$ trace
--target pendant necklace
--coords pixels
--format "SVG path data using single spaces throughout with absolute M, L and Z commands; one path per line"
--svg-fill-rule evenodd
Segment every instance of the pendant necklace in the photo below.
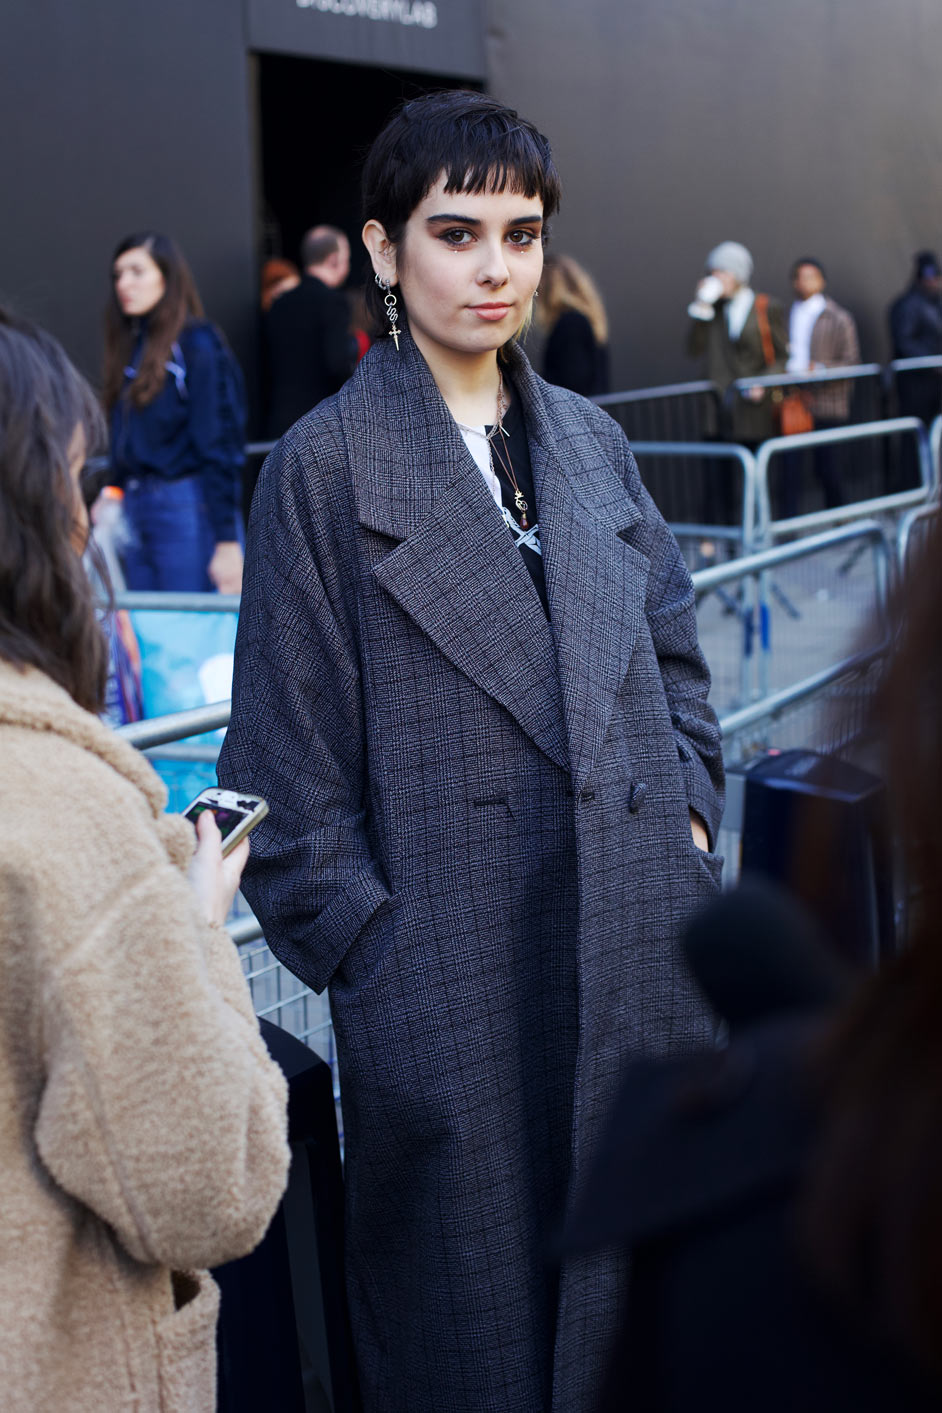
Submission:
M 507 408 L 504 394 L 502 373 L 498 368 L 499 380 L 497 407 L 497 422 L 489 437 L 492 455 L 510 481 L 513 489 L 514 499 L 520 518 L 520 527 L 525 530 L 530 526 L 527 516 L 528 504 L 517 482 L 511 458 L 508 435 L 503 424 L 503 415 Z
M 503 424 L 503 417 L 508 408 L 508 404 L 504 391 L 502 372 L 498 367 L 498 385 L 496 422 L 489 432 L 482 432 L 477 428 L 458 422 L 458 426 L 465 430 L 484 437 L 490 446 L 492 457 L 507 477 L 512 486 L 514 502 L 520 517 L 520 527 L 525 530 L 529 528 L 529 521 L 527 516 L 528 504 L 518 484 L 512 462 L 509 446 L 509 438 Z

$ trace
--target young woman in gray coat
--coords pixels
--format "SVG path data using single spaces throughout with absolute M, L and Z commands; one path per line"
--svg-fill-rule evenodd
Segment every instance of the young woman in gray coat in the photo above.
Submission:
M 244 885 L 276 955 L 317 991 L 329 986 L 340 1062 L 347 1147 L 348 1290 L 366 1409 L 415 1413 L 571 1413 L 589 1406 L 625 1280 L 618 1257 L 592 1257 L 553 1272 L 546 1249 L 578 1184 L 625 1059 L 710 1045 L 713 1024 L 674 950 L 680 922 L 716 890 L 722 861 L 710 852 L 721 810 L 722 763 L 687 571 L 614 420 L 580 397 L 542 382 L 514 344 L 540 280 L 545 224 L 558 207 L 559 183 L 546 139 L 510 110 L 479 94 L 447 92 L 409 102 L 378 137 L 364 171 L 365 238 L 390 334 L 376 343 L 346 387 L 295 425 L 265 464 L 252 510 L 230 729 L 219 774 L 270 799 Z

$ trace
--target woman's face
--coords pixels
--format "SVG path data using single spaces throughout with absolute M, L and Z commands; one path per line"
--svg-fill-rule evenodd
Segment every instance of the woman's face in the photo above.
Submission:
M 541 198 L 507 191 L 472 194 L 445 192 L 443 176 L 411 214 L 398 246 L 389 248 L 386 267 L 379 271 L 398 283 L 412 335 L 431 367 L 438 356 L 489 354 L 508 341 L 523 324 L 543 269 L 542 225 L 543 214 Z
M 73 492 L 74 510 L 73 532 L 71 539 L 72 548 L 81 556 L 87 547 L 89 532 L 89 513 L 82 493 L 81 478 L 85 464 L 87 448 L 84 430 L 79 423 L 74 431 L 68 447 L 68 471 Z
M 148 251 L 142 247 L 134 247 L 124 252 L 115 259 L 112 272 L 116 297 L 124 315 L 130 318 L 145 316 L 159 303 L 166 289 L 166 282 L 160 269 Z

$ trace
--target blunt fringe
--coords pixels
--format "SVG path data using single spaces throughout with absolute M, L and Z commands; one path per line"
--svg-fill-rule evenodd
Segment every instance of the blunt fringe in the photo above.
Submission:
M 76 522 L 76 492 L 69 471 L 69 448 L 78 427 L 84 434 L 87 456 L 105 446 L 104 422 L 97 399 L 54 337 L 0 307 L 0 658 L 21 668 L 36 667 L 62 686 L 80 706 L 97 713 L 103 705 L 107 668 L 107 645 L 96 614 L 91 582 L 72 543 Z
M 136 377 L 125 392 L 125 369 L 131 362 L 141 325 L 141 320 L 126 316 L 121 309 L 113 285 L 105 316 L 105 350 L 102 382 L 105 407 L 109 412 L 124 394 L 135 408 L 146 405 L 156 399 L 167 378 L 166 365 L 171 356 L 172 346 L 189 319 L 204 319 L 204 309 L 190 268 L 180 249 L 172 239 L 156 231 L 143 231 L 126 236 L 114 251 L 111 264 L 128 251 L 140 248 L 149 254 L 160 270 L 165 282 L 165 293 L 147 317 L 146 337 Z
M 510 191 L 541 199 L 545 223 L 559 210 L 561 187 L 548 139 L 516 111 L 483 94 L 468 90 L 450 90 L 427 94 L 404 103 L 386 124 L 370 148 L 362 174 L 362 221 L 380 221 L 393 245 L 400 241 L 408 218 L 443 174 L 447 192 L 475 194 Z M 383 295 L 370 279 L 366 289 L 367 306 L 378 330 L 385 330 Z

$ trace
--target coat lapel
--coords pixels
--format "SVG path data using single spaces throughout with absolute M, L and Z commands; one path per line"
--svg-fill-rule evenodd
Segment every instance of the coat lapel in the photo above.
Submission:
M 371 351 L 359 370 L 355 391 L 367 400 L 366 415 L 361 422 L 353 398 L 344 404 L 349 446 L 357 447 L 357 508 L 360 524 L 396 542 L 373 570 L 375 578 L 451 663 L 506 708 L 549 759 L 567 769 L 569 762 L 555 641 L 519 551 L 514 546 L 491 495 L 411 338 L 404 338 L 399 352 L 383 346 Z
M 558 649 L 559 671 L 574 787 L 583 787 L 600 753 L 618 693 L 625 678 L 643 616 L 649 560 L 624 540 L 641 519 L 640 509 L 628 495 L 618 471 L 582 417 L 573 416 L 568 405 L 548 418 L 542 388 L 523 359 L 513 365 L 514 382 L 525 404 L 552 621 Z

